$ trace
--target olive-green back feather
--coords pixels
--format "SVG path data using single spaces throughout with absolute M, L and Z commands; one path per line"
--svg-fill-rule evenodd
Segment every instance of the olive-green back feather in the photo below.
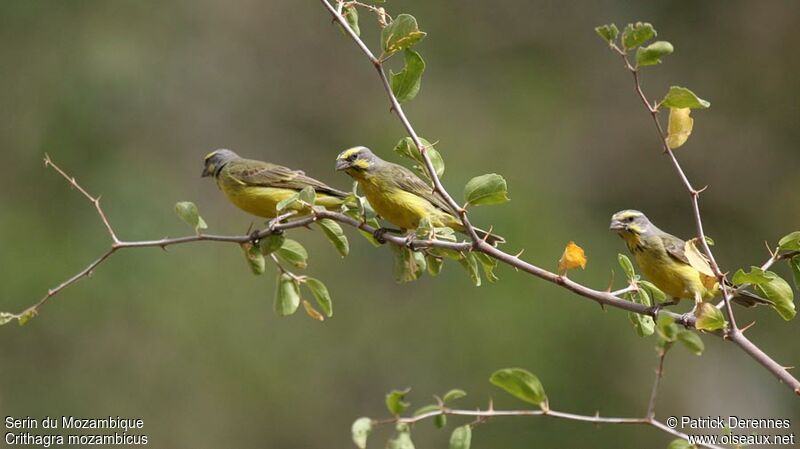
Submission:
M 225 168 L 229 176 L 246 185 L 289 189 L 298 191 L 308 186 L 312 186 L 317 193 L 323 193 L 342 198 L 347 197 L 347 193 L 331 187 L 320 181 L 305 175 L 303 171 L 295 170 L 279 165 L 256 160 L 239 159 L 228 162 Z
M 434 192 L 431 186 L 422 180 L 410 170 L 403 166 L 386 161 L 380 160 L 376 162 L 376 166 L 372 168 L 372 172 L 378 174 L 381 178 L 395 187 L 421 197 L 429 202 L 437 208 L 452 214 L 453 212 L 446 202 L 438 193 Z

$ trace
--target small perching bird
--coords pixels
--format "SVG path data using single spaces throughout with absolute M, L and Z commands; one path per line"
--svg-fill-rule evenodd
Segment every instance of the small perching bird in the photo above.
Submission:
M 336 162 L 336 170 L 345 172 L 356 180 L 370 204 L 379 216 L 403 230 L 416 230 L 423 218 L 428 218 L 433 227 L 448 227 L 459 232 L 465 232 L 465 228 L 447 202 L 425 182 L 410 170 L 400 165 L 383 160 L 374 154 L 367 147 L 359 146 L 344 151 L 338 155 Z M 497 235 L 475 228 L 477 235 L 491 244 L 504 243 L 504 239 Z
M 618 233 L 623 239 L 644 275 L 655 285 L 667 295 L 673 298 L 673 302 L 661 305 L 671 305 L 682 299 L 691 299 L 697 304 L 715 297 L 720 293 L 720 289 L 708 263 L 702 255 L 694 260 L 694 267 L 686 252 L 687 242 L 659 229 L 641 212 L 636 210 L 624 210 L 614 214 L 611 220 L 610 229 Z M 764 299 L 747 291 L 737 291 L 733 300 L 748 307 L 769 303 Z M 702 272 L 695 266 L 702 265 Z
M 349 194 L 331 187 L 318 180 L 307 176 L 301 171 L 292 170 L 286 167 L 262 161 L 241 158 L 235 152 L 225 149 L 218 149 L 205 156 L 202 177 L 210 176 L 214 178 L 219 188 L 234 205 L 243 210 L 257 216 L 267 218 L 275 218 L 277 214 L 276 206 L 281 201 L 290 197 L 304 188 L 309 186 L 313 187 L 316 193 L 315 204 L 331 209 L 338 209 L 345 201 Z M 303 212 L 303 205 L 296 203 L 286 209 Z

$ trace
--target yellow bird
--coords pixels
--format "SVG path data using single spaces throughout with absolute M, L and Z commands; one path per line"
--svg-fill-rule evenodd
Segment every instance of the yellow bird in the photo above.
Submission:
M 259 217 L 274 218 L 277 214 L 276 207 L 279 202 L 286 199 L 308 186 L 314 187 L 316 194 L 315 203 L 329 209 L 338 209 L 346 200 L 349 194 L 331 187 L 317 180 L 307 176 L 301 171 L 292 170 L 286 167 L 261 161 L 242 158 L 232 151 L 225 149 L 218 149 L 208 154 L 204 159 L 203 177 L 212 176 L 220 189 L 232 203 L 241 209 Z M 300 204 L 293 204 L 286 209 L 307 213 Z
M 336 170 L 345 172 L 357 181 L 367 199 L 378 215 L 403 230 L 415 230 L 426 216 L 434 227 L 449 227 L 460 232 L 465 232 L 464 226 L 443 198 L 437 193 L 433 192 L 431 186 L 423 181 L 407 168 L 381 159 L 365 147 L 359 146 L 344 151 L 337 157 Z M 477 235 L 491 244 L 500 243 L 506 241 L 501 237 L 476 228 Z
M 675 304 L 681 299 L 691 299 L 697 304 L 705 300 L 712 299 L 720 293 L 719 285 L 705 259 L 701 257 L 693 267 L 686 254 L 686 242 L 657 228 L 642 212 L 635 210 L 624 210 L 614 214 L 611 220 L 610 229 L 616 232 L 622 237 L 641 270 L 648 280 L 673 299 L 672 303 L 666 303 L 656 307 Z M 769 303 L 764 299 L 745 291 L 738 291 L 734 301 L 749 307 L 759 304 Z M 700 264 L 705 264 L 702 268 L 704 273 L 694 267 Z

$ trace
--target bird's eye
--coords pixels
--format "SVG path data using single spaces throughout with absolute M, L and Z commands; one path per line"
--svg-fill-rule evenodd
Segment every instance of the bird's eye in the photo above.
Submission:
M 633 222 L 634 218 L 635 217 L 630 216 L 625 219 L 626 222 Z
M 357 156 L 357 154 L 352 154 L 346 159 L 351 162 L 356 160 Z

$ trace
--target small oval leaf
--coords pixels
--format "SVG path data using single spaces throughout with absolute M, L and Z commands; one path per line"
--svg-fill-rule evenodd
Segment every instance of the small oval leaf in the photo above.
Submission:
M 362 417 L 355 420 L 351 427 L 352 438 L 358 449 L 366 449 L 368 437 L 372 430 L 373 424 L 372 420 L 367 417 Z
M 677 339 L 693 353 L 698 356 L 702 354 L 704 350 L 704 344 L 701 339 L 700 336 L 693 332 L 688 330 L 683 330 L 677 334 Z
M 533 374 L 526 370 L 519 368 L 509 368 L 499 370 L 493 373 L 490 378 L 490 382 L 514 396 L 526 402 L 537 405 L 545 410 L 547 398 L 542 385 L 538 378 Z
M 700 98 L 687 88 L 676 86 L 671 86 L 667 94 L 661 102 L 660 105 L 671 108 L 709 108 L 711 103 Z
M 317 222 L 325 235 L 342 257 L 349 255 L 349 242 L 340 225 L 335 221 L 326 218 L 320 220 Z
M 469 449 L 471 444 L 471 428 L 468 424 L 455 428 L 451 435 L 449 442 L 449 449 Z
M 207 229 L 207 225 L 200 215 L 197 206 L 192 202 L 185 201 L 176 203 L 175 208 L 176 213 L 181 219 L 194 228 L 198 232 L 202 229 Z
M 332 301 L 327 288 L 324 283 L 314 278 L 309 277 L 305 279 L 305 284 L 312 293 L 317 303 L 323 311 L 325 315 L 329 318 L 333 316 Z
M 298 308 L 300 304 L 299 288 L 296 281 L 289 275 L 283 272 L 278 279 L 274 307 L 275 312 L 280 316 L 286 316 L 294 314 Z
M 467 203 L 473 205 L 487 205 L 500 204 L 509 201 L 507 194 L 507 183 L 503 177 L 495 173 L 491 173 L 472 178 L 466 185 L 464 189 L 464 197 Z
M 283 260 L 295 267 L 303 269 L 307 267 L 308 254 L 305 248 L 297 241 L 286 238 L 282 245 L 275 253 Z

